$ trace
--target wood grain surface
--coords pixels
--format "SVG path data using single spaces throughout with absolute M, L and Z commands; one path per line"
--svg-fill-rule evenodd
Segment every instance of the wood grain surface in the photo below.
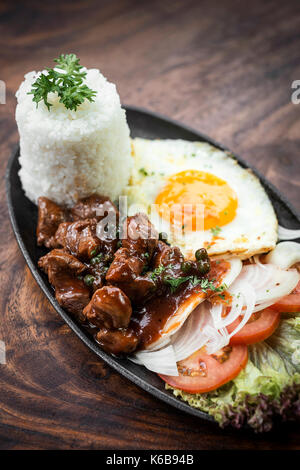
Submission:
M 300 105 L 291 104 L 291 82 L 300 78 L 300 1 L 292 1 L 185 0 L 145 1 L 137 0 L 107 1 L 84 0 L 75 2 L 0 1 L 0 77 L 7 85 L 7 104 L 0 106 L 0 151 L 1 189 L 0 226 L 1 247 L 0 268 L 0 339 L 6 342 L 8 364 L 0 366 L 0 449 L 299 449 L 299 430 L 293 425 L 282 428 L 280 432 L 262 436 L 242 431 L 220 430 L 217 426 L 180 413 L 150 396 L 110 369 L 88 350 L 55 313 L 33 280 L 18 248 L 9 223 L 4 191 L 4 174 L 7 160 L 18 139 L 14 115 L 16 102 L 14 95 L 25 73 L 49 65 L 60 53 L 76 52 L 87 67 L 99 67 L 110 80 L 117 83 L 122 102 L 147 107 L 190 125 L 223 143 L 256 167 L 274 183 L 299 211 Z

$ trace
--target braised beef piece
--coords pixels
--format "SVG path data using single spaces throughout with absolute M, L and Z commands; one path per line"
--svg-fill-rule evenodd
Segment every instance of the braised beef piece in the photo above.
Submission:
M 170 246 L 158 239 L 158 234 L 145 214 L 138 214 L 125 220 L 120 241 L 114 235 L 115 224 L 119 217 L 118 211 L 108 198 L 94 195 L 80 201 L 68 212 L 46 198 L 39 198 L 39 221 L 37 231 L 38 243 L 50 247 L 64 247 L 60 249 L 54 249 L 39 260 L 39 267 L 45 271 L 55 290 L 56 298 L 62 307 L 74 314 L 81 322 L 86 321 L 100 329 L 97 333 L 96 339 L 105 351 L 115 354 L 129 354 L 137 348 L 139 340 L 138 333 L 133 332 L 131 319 L 132 311 L 132 302 L 135 308 L 142 306 L 154 295 L 160 296 L 170 292 L 170 287 L 176 286 L 175 278 L 179 278 L 178 286 L 182 286 L 182 278 L 187 276 L 187 283 L 191 276 L 199 276 L 208 263 L 200 253 L 196 261 L 185 261 L 179 248 Z M 104 218 L 107 213 L 112 211 L 115 216 L 110 224 Z
M 58 248 L 59 247 L 65 247 L 66 245 L 66 240 L 67 230 L 69 226 L 72 222 L 68 221 L 70 222 L 66 222 L 60 223 L 60 224 L 57 229 L 54 236 L 55 242 Z
M 91 219 L 79 220 L 75 222 L 67 222 L 60 224 L 60 225 L 55 235 L 55 239 L 58 244 L 66 248 L 75 256 L 85 261 L 87 261 L 96 256 L 97 254 L 102 253 L 105 258 L 106 262 L 112 261 L 115 252 L 117 248 L 117 239 L 107 239 L 103 240 L 97 237 L 97 219 Z
M 55 249 L 40 259 L 38 263 L 39 267 L 43 269 L 48 276 L 50 283 L 54 286 L 56 299 L 62 307 L 74 314 L 82 321 L 84 321 L 83 309 L 90 302 L 90 289 L 82 280 L 77 278 L 85 271 L 86 266 L 68 252 L 62 249 Z
M 91 300 L 84 310 L 84 314 L 90 323 L 101 328 L 104 327 L 110 329 L 126 328 L 128 327 L 132 312 L 131 302 L 121 289 L 111 286 L 105 286 L 95 292 Z
M 84 313 L 84 309 L 90 300 L 90 291 L 89 289 L 82 280 L 72 277 L 66 274 L 62 274 L 58 277 L 60 277 L 59 285 L 56 286 L 55 291 L 55 295 L 58 302 L 62 307 L 76 316 L 79 321 L 84 322 L 86 319 Z
M 88 219 L 84 220 L 80 220 L 75 222 L 66 223 L 60 226 L 56 234 L 56 239 L 75 256 L 86 261 L 92 257 L 92 253 L 99 249 L 100 245 L 100 241 L 96 235 L 96 226 L 97 222 L 96 219 Z
M 146 262 L 145 256 L 146 252 L 151 260 L 154 251 L 157 246 L 158 242 L 158 233 L 145 214 L 139 213 L 135 215 L 127 218 L 124 224 L 123 233 L 122 247 L 126 248 L 130 251 L 130 255 L 139 256 Z
M 54 249 L 46 255 L 40 258 L 38 262 L 38 266 L 48 275 L 49 281 L 55 288 L 59 281 L 58 275 L 62 272 L 66 272 L 74 276 L 80 275 L 87 268 L 84 264 L 64 249 Z
M 76 204 L 75 204 L 71 210 L 71 213 L 74 221 L 86 219 L 91 218 L 97 218 L 98 221 L 107 216 L 108 212 L 112 212 L 116 214 L 117 219 L 119 214 L 117 209 L 110 199 L 104 196 L 94 194 L 90 196 L 82 199 Z
M 147 261 L 138 256 L 130 255 L 128 248 L 121 248 L 115 253 L 115 257 L 108 270 L 106 276 L 106 281 L 121 288 L 131 300 L 136 301 L 145 299 L 149 292 L 155 288 L 155 284 L 151 278 L 146 275 L 141 275 Z
M 127 329 L 111 330 L 103 328 L 96 334 L 96 339 L 100 345 L 106 352 L 111 353 L 117 355 L 122 354 L 129 354 L 133 352 L 137 348 L 139 340 L 135 332 L 129 328 Z
M 106 280 L 111 283 L 124 282 L 129 282 L 136 277 L 142 272 L 145 265 L 145 260 L 142 260 L 140 257 L 131 255 L 127 248 L 121 248 L 116 251 L 114 259 L 106 275 Z
M 154 269 L 161 265 L 165 267 L 169 265 L 173 266 L 177 264 L 181 265 L 184 260 L 183 255 L 178 247 L 171 247 L 161 241 L 159 241 L 153 256 L 152 260 L 152 264 L 151 264 Z
M 63 222 L 67 220 L 67 212 L 57 204 L 45 197 L 38 197 L 38 213 L 37 236 L 37 245 L 44 245 L 48 248 L 54 248 L 59 246 L 56 241 L 54 236 L 59 225 Z
M 132 301 L 137 302 L 142 300 L 146 300 L 148 295 L 154 290 L 155 284 L 149 276 L 144 274 L 148 269 L 151 258 L 158 243 L 158 234 L 146 215 L 139 213 L 134 216 L 127 218 L 124 224 L 123 237 L 128 236 L 122 239 L 122 247 L 116 253 L 113 261 L 106 275 L 106 281 L 109 283 L 119 287 L 125 292 Z

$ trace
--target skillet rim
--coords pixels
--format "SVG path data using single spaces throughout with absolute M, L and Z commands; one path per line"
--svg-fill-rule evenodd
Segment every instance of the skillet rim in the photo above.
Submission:
M 207 413 L 197 409 L 193 408 L 189 405 L 165 390 L 157 387 L 138 375 L 138 371 L 145 368 L 134 364 L 127 359 L 114 357 L 104 352 L 97 344 L 60 306 L 54 297 L 49 282 L 42 275 L 37 266 L 32 259 L 27 249 L 19 228 L 12 199 L 13 186 L 11 184 L 11 178 L 13 174 L 13 166 L 19 155 L 19 143 L 14 147 L 8 162 L 5 175 L 6 193 L 9 215 L 14 234 L 20 249 L 31 272 L 35 280 L 55 310 L 67 324 L 76 335 L 82 340 L 84 344 L 106 363 L 119 373 L 141 388 L 155 397 L 183 412 L 217 424 L 214 418 Z M 144 108 L 131 105 L 124 105 L 123 107 L 126 111 L 141 114 L 155 118 L 182 129 L 197 136 L 198 140 L 206 142 L 226 152 L 240 163 L 242 167 L 250 169 L 258 178 L 262 184 L 264 188 L 274 193 L 283 205 L 289 210 L 300 225 L 300 216 L 285 196 L 257 170 L 252 165 L 248 165 L 244 160 L 225 146 L 204 134 L 190 127 L 164 115 Z M 146 370 L 148 376 L 154 374 L 150 371 Z M 268 195 L 273 206 L 272 196 Z M 133 370 L 128 369 L 129 364 Z M 249 426 L 244 426 L 245 430 Z

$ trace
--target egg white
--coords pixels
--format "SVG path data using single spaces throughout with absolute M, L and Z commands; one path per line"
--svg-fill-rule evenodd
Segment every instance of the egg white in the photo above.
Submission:
M 210 256 L 219 257 L 226 257 L 237 256 L 241 259 L 246 259 L 253 255 L 269 251 L 275 247 L 277 239 L 277 219 L 271 203 L 265 191 L 257 178 L 252 172 L 241 167 L 236 160 L 226 153 L 206 143 L 180 140 L 150 140 L 138 138 L 132 140 L 132 152 L 134 163 L 130 183 L 124 192 L 128 196 L 129 212 L 134 213 L 140 210 L 148 213 L 151 220 L 158 229 L 167 233 L 171 244 L 179 246 L 186 257 L 193 257 L 195 250 L 205 245 Z M 224 180 L 236 193 L 238 200 L 238 208 L 234 219 L 226 225 L 222 226 L 217 238 L 210 230 L 184 233 L 184 238 L 170 232 L 168 224 L 160 217 L 156 211 L 149 212 L 151 204 L 154 204 L 157 196 L 167 183 L 168 177 L 185 170 L 195 170 L 210 173 Z

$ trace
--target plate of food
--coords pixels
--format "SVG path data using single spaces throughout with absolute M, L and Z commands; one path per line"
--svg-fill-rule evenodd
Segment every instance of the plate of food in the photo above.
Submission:
M 278 421 L 294 420 L 300 417 L 300 252 L 300 219 L 296 212 L 272 185 L 241 159 L 208 137 L 175 121 L 140 108 L 121 105 L 115 85 L 106 80 L 99 70 L 83 68 L 74 54 L 65 54 L 56 59 L 53 68 L 27 74 L 17 93 L 16 119 L 21 143 L 9 160 L 6 176 L 6 186 L 10 219 L 19 246 L 36 281 L 57 312 L 84 343 L 111 367 L 148 392 L 174 407 L 200 418 L 218 422 L 221 426 L 250 427 L 259 432 L 270 430 Z

